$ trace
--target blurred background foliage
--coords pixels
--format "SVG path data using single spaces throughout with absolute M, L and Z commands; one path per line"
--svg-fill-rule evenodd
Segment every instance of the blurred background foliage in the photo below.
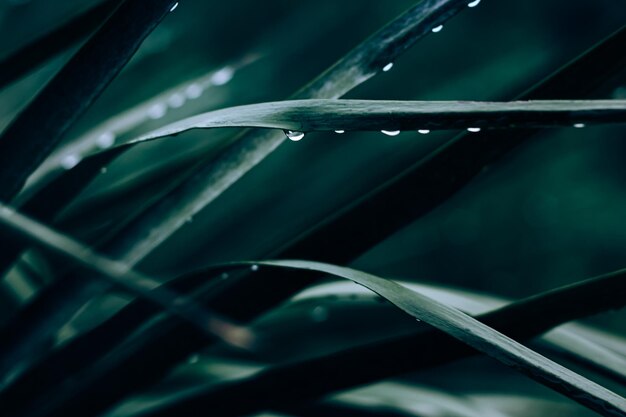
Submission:
M 464 189 L 435 210 L 369 249 L 352 266 L 386 277 L 459 288 L 509 298 L 522 297 L 626 266 L 625 127 L 546 130 L 483 172 Z M 315 0 L 219 1 L 185 0 L 150 36 L 130 63 L 65 139 L 69 142 L 100 123 L 175 86 L 220 69 L 233 69 L 232 78 L 209 88 L 180 107 L 155 114 L 124 135 L 133 136 L 193 114 L 227 106 L 284 99 L 414 2 L 410 0 Z M 392 178 L 457 133 L 439 132 L 424 136 L 410 131 L 393 138 L 366 132 L 343 134 L 310 133 L 300 142 L 283 145 L 140 264 L 139 269 L 164 279 L 214 262 L 263 258 L 290 239 Z M 346 98 L 417 100 L 509 100 L 626 23 L 626 3 L 622 0 L 527 0 L 521 1 L 483 0 L 479 7 L 465 11 L 448 22 L 442 32 L 425 38 L 400 58 L 391 71 L 382 73 L 351 92 Z M 354 344 L 407 331 L 414 322 L 353 288 L 344 295 L 295 299 L 260 319 L 256 326 L 275 341 L 274 348 L 247 357 L 218 346 L 175 372 L 160 388 L 167 389 L 221 373 L 219 367 L 246 372 L 246 366 L 317 355 Z M 482 357 L 344 394 L 410 410 L 410 399 L 443 395 L 453 411 L 431 414 L 426 410 L 413 410 L 415 415 L 540 415 L 588 415 L 581 407 Z M 220 152 L 235 130 L 191 131 L 177 138 L 140 145 L 113 163 L 62 215 L 61 229 L 88 242 L 168 184 L 174 173 L 189 165 L 201 153 Z M 0 50 L 4 57 L 98 2 L 91 0 L 1 0 L 0 5 Z M 6 318 L 52 278 L 45 259 L 33 251 L 2 283 L 2 320 Z M 72 55 L 75 46 L 0 92 L 0 128 L 4 126 Z M 123 297 L 108 296 L 94 303 L 73 321 L 74 331 L 89 327 L 118 308 Z M 619 335 L 626 333 L 624 312 L 612 312 L 588 321 L 600 329 Z M 472 403 L 476 414 L 455 414 L 454 402 L 460 397 L 466 410 Z M 626 98 L 626 79 L 624 85 L 607 98 Z M 623 395 L 625 387 L 602 381 Z

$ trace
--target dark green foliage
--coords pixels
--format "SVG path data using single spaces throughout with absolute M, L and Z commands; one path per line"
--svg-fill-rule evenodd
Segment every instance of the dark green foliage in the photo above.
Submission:
M 626 348 L 622 308 L 625 301 L 623 200 L 626 57 L 626 9 L 609 0 L 582 2 L 421 0 L 385 4 L 375 1 L 230 2 L 70 0 L 56 3 L 18 2 L 0 6 L 0 30 L 21 40 L 0 39 L 4 66 L 0 74 L 0 200 L 0 269 L 5 278 L 0 288 L 0 410 L 10 417 L 122 417 L 182 415 L 371 416 L 549 416 L 626 415 Z

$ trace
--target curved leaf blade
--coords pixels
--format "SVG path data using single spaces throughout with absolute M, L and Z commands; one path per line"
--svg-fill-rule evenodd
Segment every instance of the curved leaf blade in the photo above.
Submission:
M 578 100 L 560 101 L 556 100 L 507 102 L 435 101 L 337 100 L 319 99 L 272 102 L 240 106 L 204 113 L 169 125 L 131 140 L 132 144 L 178 134 L 193 129 L 229 127 L 252 127 L 290 130 L 303 132 L 344 130 L 349 131 L 413 130 L 426 129 L 431 130 L 477 128 L 525 128 L 579 126 L 591 123 L 626 123 L 626 100 Z
M 349 268 L 309 261 L 265 261 L 258 264 L 275 265 L 322 272 L 348 279 L 377 293 L 410 315 L 429 324 L 455 338 L 546 385 L 603 415 L 612 416 L 621 416 L 626 414 L 626 399 L 527 348 L 490 327 L 460 311 L 405 288 L 395 282 Z
M 623 416 L 626 412 L 626 399 L 527 348 L 485 324 L 455 309 L 402 286 L 392 281 L 350 268 L 317 262 L 297 260 L 277 260 L 273 261 L 247 262 L 232 263 L 233 268 L 248 265 L 266 266 L 318 272 L 350 280 L 373 291 L 416 319 L 421 320 L 460 341 L 547 386 L 567 396 L 604 416 Z M 176 403 L 160 407 L 144 414 L 142 416 L 158 417 L 176 414 L 188 414 L 205 406 L 203 402 L 203 391 L 190 395 Z M 227 410 L 211 408 L 215 415 L 236 415 Z

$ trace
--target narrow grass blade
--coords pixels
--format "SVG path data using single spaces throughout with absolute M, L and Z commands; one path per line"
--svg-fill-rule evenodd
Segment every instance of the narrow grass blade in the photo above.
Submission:
M 199 329 L 232 345 L 242 347 L 248 347 L 252 340 L 251 334 L 245 329 L 214 314 L 207 312 L 195 302 L 162 287 L 158 282 L 129 269 L 126 264 L 103 257 L 78 242 L 55 231 L 31 219 L 20 214 L 8 206 L 0 204 L 0 223 L 2 227 L 16 233 L 21 237 L 28 240 L 33 244 L 55 253 L 93 272 L 110 284 L 132 294 L 140 297 L 171 313 L 176 315 L 195 325 Z
M 74 17 L 60 27 L 31 42 L 10 55 L 3 58 L 0 64 L 0 89 L 15 81 L 66 48 L 76 43 L 83 37 L 94 31 L 119 4 L 122 0 L 105 0 Z
M 626 100 L 594 100 L 495 102 L 452 102 L 357 100 L 333 100 L 316 99 L 273 102 L 239 106 L 208 112 L 181 120 L 125 142 L 110 145 L 108 150 L 101 150 L 87 141 L 55 158 L 56 166 L 50 166 L 48 170 L 62 171 L 63 157 L 71 156 L 80 161 L 95 153 L 113 152 L 117 148 L 125 148 L 144 142 L 176 135 L 194 129 L 245 127 L 278 129 L 301 132 L 332 131 L 404 131 L 456 129 L 493 129 L 516 128 L 583 127 L 587 125 L 609 123 L 626 123 Z M 25 196 L 21 200 L 28 199 L 31 191 Z
M 348 131 L 413 131 L 421 129 L 432 130 L 478 128 L 523 128 L 583 126 L 594 123 L 626 123 L 626 100 L 594 100 L 494 102 L 438 102 L 366 100 L 293 100 L 239 106 L 205 113 L 177 122 L 141 136 L 128 142 L 132 144 L 178 134 L 193 129 L 227 127 L 252 127 L 282 129 L 302 132 L 343 130 Z

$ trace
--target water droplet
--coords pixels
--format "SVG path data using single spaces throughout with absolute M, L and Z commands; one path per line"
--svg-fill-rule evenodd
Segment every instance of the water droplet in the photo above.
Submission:
M 178 7 L 179 3 L 180 2 L 176 2 L 170 9 L 169 11 L 172 12 Z
M 342 134 L 346 131 L 344 130 L 335 130 L 335 133 L 340 134 Z
M 158 103 L 153 105 L 152 105 L 148 111 L 148 116 L 152 119 L 157 119 L 161 118 L 165 115 L 166 111 L 166 106 L 162 103 Z
M 183 106 L 185 102 L 185 96 L 181 93 L 177 92 L 177 93 L 172 94 L 167 100 L 169 106 L 173 108 L 179 108 Z
M 482 0 L 475 0 L 473 1 L 469 3 L 468 2 L 468 7 L 472 8 L 477 6 L 481 1 Z
M 382 133 L 389 136 L 398 136 L 396 135 L 400 134 L 400 130 L 389 131 L 387 130 L 381 130 Z
M 195 99 L 201 96 L 203 92 L 203 87 L 196 83 L 194 83 L 190 85 L 185 89 L 185 94 L 187 98 L 191 99 Z
M 474 133 L 482 131 L 481 130 L 481 128 L 477 127 L 471 127 L 466 129 L 468 130 L 466 131 Z
M 439 25 L 439 26 L 432 28 L 432 32 L 434 33 L 438 33 L 439 32 L 443 29 L 443 25 Z
M 287 130 L 286 132 L 285 130 L 285 134 L 290 140 L 294 141 L 297 141 L 301 140 L 304 136 L 305 135 L 303 132 Z
M 100 173 L 102 174 L 106 174 L 107 172 L 107 167 L 103 167 L 100 169 Z
M 229 275 L 228 273 L 224 272 L 220 275 L 220 278 L 223 280 L 228 279 Z
M 394 64 L 391 62 L 387 64 L 382 68 L 383 73 L 388 71 L 392 68 Z
M 259 266 L 255 264 L 250 267 L 251 271 L 255 272 L 259 270 Z
M 210 80 L 213 85 L 219 86 L 223 85 L 227 83 L 232 79 L 234 74 L 234 70 L 230 67 L 224 67 L 216 72 L 211 76 Z
M 329 315 L 328 310 L 324 307 L 320 306 L 316 306 L 311 312 L 311 318 L 316 322 L 322 322 L 327 320 Z
M 192 355 L 191 355 L 188 360 L 188 363 L 193 364 L 199 362 L 200 356 L 196 354 Z
M 577 123 L 572 126 L 575 128 L 584 128 L 586 125 L 583 123 Z
M 430 133 L 430 130 L 426 129 L 421 129 L 417 131 L 419 132 L 418 133 L 425 135 Z
M 67 170 L 71 169 L 77 165 L 79 163 L 81 159 L 78 155 L 74 154 L 68 154 L 62 158 L 60 163 L 63 168 Z
M 98 137 L 96 141 L 97 145 L 102 149 L 105 149 L 111 147 L 114 143 L 115 139 L 115 135 L 111 132 L 105 132 Z

